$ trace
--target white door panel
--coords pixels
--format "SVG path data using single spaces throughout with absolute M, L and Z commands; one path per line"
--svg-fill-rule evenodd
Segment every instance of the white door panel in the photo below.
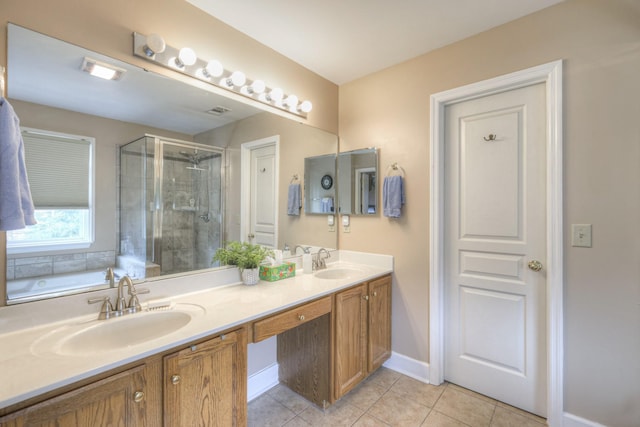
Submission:
M 546 415 L 546 371 L 545 296 L 546 286 L 544 271 L 534 272 L 526 267 L 531 259 L 546 260 L 545 185 L 545 89 L 543 83 L 447 106 L 445 112 L 446 143 L 445 148 L 445 279 L 444 302 L 445 379 L 526 410 Z
M 251 184 L 250 227 L 248 239 L 251 243 L 263 245 L 269 247 L 275 247 L 276 213 L 276 172 L 275 146 L 265 146 L 267 147 L 258 148 L 251 150 Z

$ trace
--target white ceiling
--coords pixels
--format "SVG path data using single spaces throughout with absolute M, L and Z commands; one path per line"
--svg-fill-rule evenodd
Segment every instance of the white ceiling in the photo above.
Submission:
M 558 3 L 563 0 L 314 0 L 236 0 L 232 1 L 212 0 L 186 0 L 195 6 L 338 85 L 380 70 Z

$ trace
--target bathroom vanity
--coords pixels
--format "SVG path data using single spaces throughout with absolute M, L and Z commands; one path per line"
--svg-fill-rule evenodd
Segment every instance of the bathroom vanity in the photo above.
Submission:
M 168 312 L 192 305 L 201 306 L 187 325 L 158 338 L 108 351 L 69 347 L 67 338 L 49 347 L 48 340 L 76 319 L 69 319 L 0 335 L 0 347 L 14 346 L 8 354 L 0 355 L 0 362 L 5 376 L 3 389 L 0 393 L 0 426 L 19 426 L 58 421 L 65 425 L 100 425 L 108 421 L 114 425 L 245 425 L 247 402 L 247 344 L 278 335 L 279 381 L 323 408 L 336 401 L 379 367 L 390 355 L 392 258 L 378 255 L 368 258 L 362 254 L 339 251 L 340 263 L 329 263 L 325 278 L 312 274 L 301 274 L 289 279 L 250 287 L 237 284 L 230 284 L 206 290 L 194 290 L 216 273 L 203 273 L 188 285 L 184 278 L 155 282 L 152 292 L 166 292 L 177 287 L 187 292 L 170 296 L 172 305 Z

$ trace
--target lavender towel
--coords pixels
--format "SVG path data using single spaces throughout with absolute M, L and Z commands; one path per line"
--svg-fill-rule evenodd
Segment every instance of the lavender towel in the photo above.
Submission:
M 287 214 L 292 216 L 296 216 L 300 215 L 301 201 L 301 185 L 295 183 L 289 185 L 288 193 Z
M 25 228 L 26 225 L 32 225 L 36 224 L 33 205 L 26 170 L 24 152 L 24 143 L 20 132 L 19 120 L 12 107 L 6 99 L 0 97 L 0 230 L 12 230 Z
M 401 211 L 402 205 L 404 205 L 406 201 L 404 185 L 402 176 L 390 176 L 385 178 L 383 184 L 383 213 L 385 217 L 398 218 L 401 216 Z

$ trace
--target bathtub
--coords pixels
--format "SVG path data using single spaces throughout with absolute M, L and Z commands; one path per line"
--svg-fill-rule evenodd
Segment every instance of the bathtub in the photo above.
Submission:
M 48 298 L 93 290 L 108 286 L 108 281 L 105 281 L 105 275 L 106 269 L 89 271 L 21 279 L 11 280 L 7 280 L 7 303 L 9 304 L 28 301 L 36 299 Z

